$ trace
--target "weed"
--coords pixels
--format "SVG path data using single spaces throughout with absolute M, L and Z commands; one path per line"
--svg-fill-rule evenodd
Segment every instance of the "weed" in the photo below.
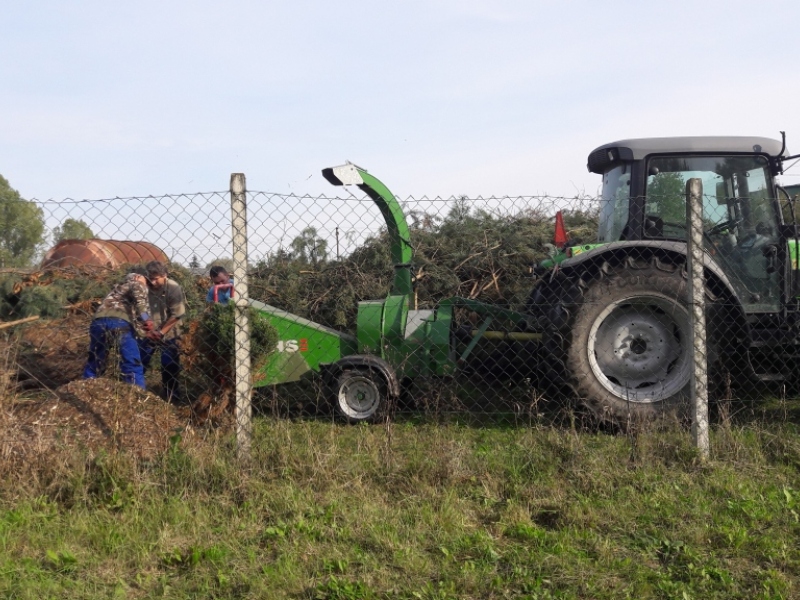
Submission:
M 54 550 L 47 550 L 45 563 L 50 568 L 60 573 L 65 573 L 74 571 L 78 562 L 76 557 L 69 550 L 52 551 Z
M 0 480 L 0 597 L 94 597 L 100 589 L 117 596 L 432 599 L 500 597 L 531 598 L 790 598 L 800 585 L 796 539 L 800 526 L 800 482 L 796 465 L 800 442 L 790 423 L 764 427 L 729 425 L 712 432 L 713 462 L 698 463 L 687 432 L 679 429 L 640 430 L 635 438 L 539 426 L 519 429 L 400 423 L 369 427 L 347 427 L 332 423 L 257 418 L 253 442 L 254 460 L 245 471 L 239 468 L 232 439 L 221 434 L 198 436 L 180 432 L 159 459 L 143 463 L 121 453 L 94 456 L 64 447 L 28 472 Z
M 327 581 L 316 588 L 316 592 L 314 596 L 315 600 L 366 600 L 377 597 L 365 584 L 359 581 L 352 582 L 341 579 L 331 575 Z
M 219 563 L 228 553 L 223 547 L 213 545 L 205 548 L 193 546 L 183 550 L 175 548 L 161 555 L 161 562 L 166 566 L 173 566 L 190 568 L 205 562 L 213 564 Z

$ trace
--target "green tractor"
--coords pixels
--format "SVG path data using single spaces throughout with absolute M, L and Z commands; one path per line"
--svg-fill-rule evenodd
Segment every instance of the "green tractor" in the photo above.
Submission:
M 788 158 L 784 141 L 751 137 L 680 137 L 624 140 L 600 146 L 588 156 L 588 170 L 603 177 L 597 244 L 562 248 L 535 270 L 538 277 L 525 310 L 531 316 L 530 329 L 541 333 L 540 380 L 580 400 L 601 420 L 623 422 L 652 418 L 669 412 L 688 413 L 693 354 L 687 272 L 686 183 L 691 179 L 702 180 L 705 291 L 709 374 L 726 372 L 763 381 L 788 381 L 796 377 L 800 337 L 797 260 L 798 234 L 793 198 L 775 182 Z

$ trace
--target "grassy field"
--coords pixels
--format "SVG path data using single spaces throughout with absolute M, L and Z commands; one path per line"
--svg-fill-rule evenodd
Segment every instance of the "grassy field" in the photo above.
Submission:
M 90 461 L 73 449 L 21 471 L 6 474 L 0 483 L 0 598 L 306 598 L 311 599 L 588 598 L 800 598 L 800 435 L 785 405 L 776 412 L 784 417 L 715 427 L 712 437 L 712 459 L 700 462 L 687 432 L 677 427 L 624 436 L 543 424 L 473 427 L 457 424 L 400 423 L 351 427 L 316 421 L 257 418 L 252 462 L 240 469 L 230 437 L 212 433 L 176 436 L 171 450 L 147 465 L 124 455 L 106 455 Z

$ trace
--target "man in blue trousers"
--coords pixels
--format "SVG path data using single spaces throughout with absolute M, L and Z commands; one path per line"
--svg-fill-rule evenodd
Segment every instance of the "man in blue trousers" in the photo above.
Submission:
M 149 315 L 149 309 L 147 278 L 140 273 L 132 272 L 126 276 L 124 282 L 115 286 L 98 307 L 90 326 L 90 339 L 89 354 L 83 375 L 84 379 L 90 379 L 102 376 L 106 368 L 107 357 L 110 346 L 116 342 L 119 346 L 121 380 L 145 388 L 144 370 L 136 338 L 137 335 L 145 335 L 153 330 L 154 324 Z

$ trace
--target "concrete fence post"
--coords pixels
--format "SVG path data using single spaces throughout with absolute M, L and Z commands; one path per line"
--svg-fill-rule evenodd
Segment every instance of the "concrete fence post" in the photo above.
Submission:
M 250 352 L 249 299 L 247 271 L 247 263 L 248 249 L 246 201 L 246 182 L 245 175 L 241 173 L 233 173 L 230 181 L 233 258 L 233 276 L 235 283 L 235 294 L 232 300 L 235 304 L 235 401 L 237 452 L 239 458 L 245 460 L 249 458 L 252 435 L 252 409 L 251 405 L 252 385 Z
M 693 412 L 692 431 L 694 442 L 704 460 L 709 456 L 708 379 L 708 361 L 706 339 L 704 259 L 703 220 L 703 181 L 697 178 L 688 179 L 686 186 L 687 224 L 687 257 L 688 287 L 690 303 L 690 321 L 693 334 L 691 348 L 693 355 L 693 366 L 691 378 L 691 395 Z

